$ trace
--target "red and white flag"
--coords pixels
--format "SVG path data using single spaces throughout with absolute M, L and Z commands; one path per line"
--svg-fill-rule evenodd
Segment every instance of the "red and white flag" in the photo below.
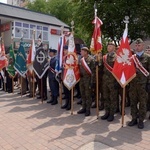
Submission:
M 30 47 L 29 52 L 27 59 L 27 67 L 31 74 L 32 74 L 33 70 L 33 62 L 35 58 L 36 49 L 35 48 L 35 41 L 36 40 L 32 39 L 32 43 Z
M 5 50 L 4 43 L 3 43 L 1 44 L 0 45 L 0 70 L 1 70 L 8 65 L 8 61 L 5 55 Z
M 127 27 L 124 31 L 120 46 L 117 52 L 117 54 L 116 58 L 112 72 L 114 76 L 119 83 L 123 88 L 136 76 L 136 71 L 133 59 L 131 50 L 129 44 L 128 38 L 127 36 L 128 34 Z
M 101 52 L 102 48 L 101 32 L 100 28 L 103 23 L 98 17 L 95 17 L 94 21 L 91 23 L 95 24 L 94 32 L 93 33 L 90 47 L 91 53 L 95 55 L 96 54 L 100 52 Z
M 68 54 L 67 54 L 65 63 L 64 68 L 63 81 L 64 85 L 69 89 L 67 90 L 71 90 L 80 79 L 79 69 L 78 62 L 78 58 L 76 54 L 74 39 L 74 37 L 72 33 L 71 33 L 69 37 L 68 44 Z

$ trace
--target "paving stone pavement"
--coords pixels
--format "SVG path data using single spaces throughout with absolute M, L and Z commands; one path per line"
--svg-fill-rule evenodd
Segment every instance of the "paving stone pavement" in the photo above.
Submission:
M 148 113 L 147 115 L 147 119 L 145 122 L 145 128 L 142 130 L 138 129 L 137 126 L 129 127 L 125 124 L 131 119 L 129 108 L 126 108 L 126 114 L 124 118 L 125 120 L 124 127 L 121 127 L 121 118 L 120 114 L 116 114 L 115 119 L 112 123 L 106 121 L 102 121 L 101 118 L 97 119 L 96 114 L 96 110 L 92 108 L 91 116 L 85 118 L 85 116 L 77 114 L 77 110 L 80 110 L 80 105 L 76 105 L 77 99 L 74 100 L 74 114 L 72 115 L 67 111 L 60 109 L 60 104 L 53 106 L 45 102 L 42 104 L 40 100 L 18 95 L 16 89 L 15 92 L 10 94 L 0 91 L 0 150 L 116 150 L 150 150 L 150 120 L 148 120 Z M 104 111 L 101 111 L 99 115 L 103 115 Z

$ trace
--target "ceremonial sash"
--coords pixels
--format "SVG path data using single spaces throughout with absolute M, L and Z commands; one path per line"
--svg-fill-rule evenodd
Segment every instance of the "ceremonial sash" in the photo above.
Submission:
M 91 69 L 90 69 L 85 60 L 84 57 L 81 59 L 81 64 L 89 76 L 90 74 L 91 76 L 92 72 Z
M 113 68 L 108 64 L 106 60 L 107 60 L 107 54 L 103 56 L 103 59 L 104 65 L 109 72 L 113 72 L 112 71 Z
M 57 72 L 51 67 L 49 67 L 50 71 L 54 74 Z
M 137 68 L 143 73 L 146 77 L 149 76 L 149 72 L 144 68 L 136 56 L 136 54 L 134 54 L 133 57 L 133 59 Z

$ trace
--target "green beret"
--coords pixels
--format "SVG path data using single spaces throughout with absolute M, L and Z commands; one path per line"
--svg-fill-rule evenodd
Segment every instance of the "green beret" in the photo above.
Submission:
M 143 40 L 140 38 L 139 38 L 134 42 L 137 44 L 143 43 Z

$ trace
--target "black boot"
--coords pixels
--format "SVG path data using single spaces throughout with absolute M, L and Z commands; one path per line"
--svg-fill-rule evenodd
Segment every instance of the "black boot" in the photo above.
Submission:
M 86 116 L 90 116 L 91 113 L 90 110 L 86 110 L 85 115 Z
M 109 117 L 107 119 L 108 122 L 110 122 L 114 120 L 114 115 L 109 115 Z
M 47 103 L 52 103 L 54 100 L 54 96 L 51 96 L 51 100 L 47 101 Z
M 128 126 L 133 126 L 137 124 L 137 119 L 132 119 L 128 124 Z
M 52 105 L 56 105 L 58 103 L 57 98 L 57 96 L 54 96 L 54 99 L 52 103 L 50 104 Z
M 144 127 L 144 122 L 139 120 L 138 127 L 139 129 L 143 129 Z
M 71 108 L 71 100 L 68 100 L 68 104 L 66 110 L 70 110 Z
M 76 113 L 81 114 L 82 114 L 86 112 L 86 110 L 87 109 L 83 108 L 81 109 Z
M 61 109 L 63 109 L 67 108 L 69 101 L 67 98 L 65 101 L 65 103 L 62 107 L 61 105 Z
M 102 120 L 106 120 L 109 116 L 109 112 L 107 112 L 102 116 L 101 117 Z

